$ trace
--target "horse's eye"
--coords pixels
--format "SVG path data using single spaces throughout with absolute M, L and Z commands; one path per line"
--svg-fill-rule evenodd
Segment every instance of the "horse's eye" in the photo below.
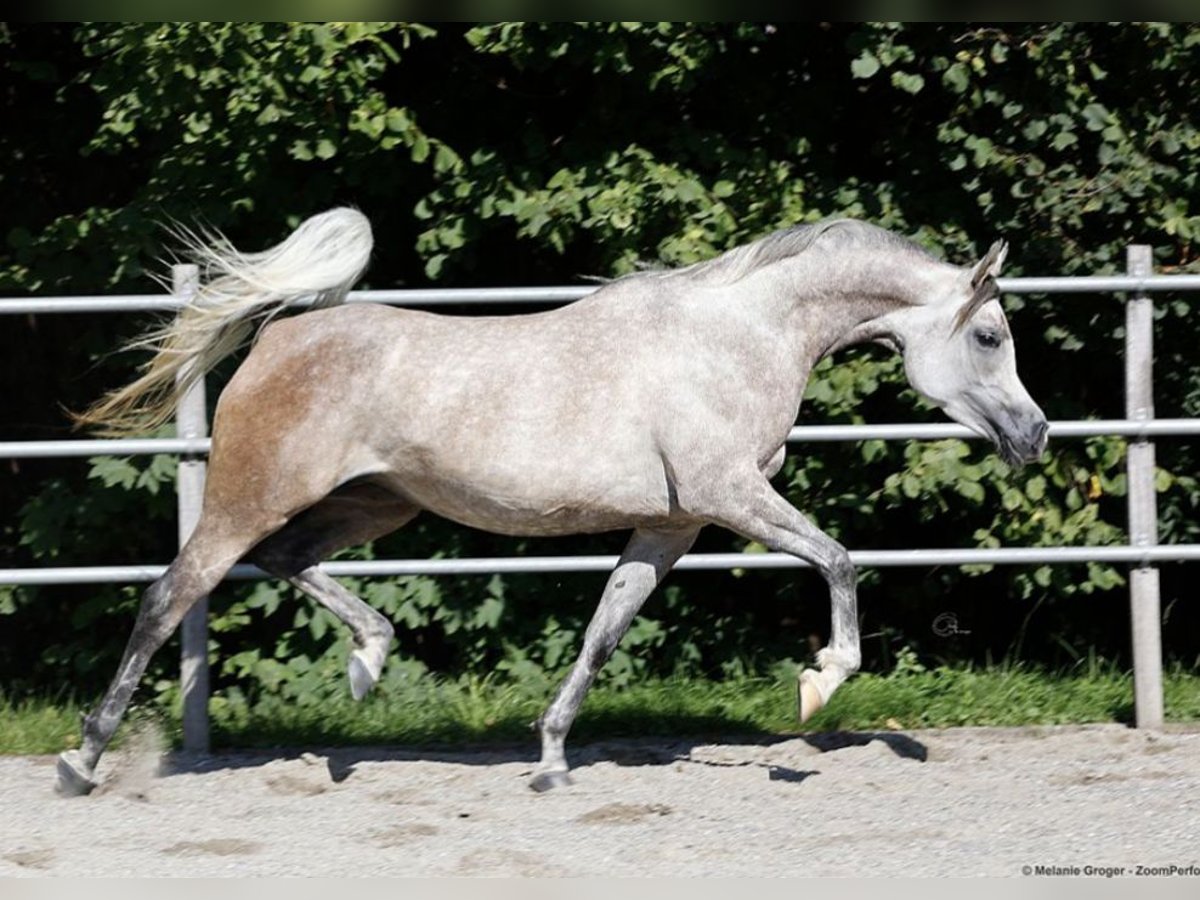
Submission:
M 988 349 L 995 349 L 999 347 L 1001 342 L 998 332 L 981 330 L 974 333 L 976 341 L 981 347 Z

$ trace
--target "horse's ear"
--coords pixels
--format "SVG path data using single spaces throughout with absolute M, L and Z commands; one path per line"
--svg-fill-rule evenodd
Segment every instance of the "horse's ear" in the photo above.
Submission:
M 976 288 L 980 285 L 989 277 L 994 278 L 998 277 L 1001 268 L 1006 258 L 1008 250 L 1007 242 L 1002 239 L 993 243 L 985 255 L 975 267 L 972 273 L 971 280 L 972 287 Z
M 1005 241 L 1001 240 L 994 243 L 973 270 L 971 275 L 972 297 L 957 311 L 953 332 L 957 334 L 984 304 L 998 295 L 994 280 L 998 275 L 1007 255 L 1008 246 Z

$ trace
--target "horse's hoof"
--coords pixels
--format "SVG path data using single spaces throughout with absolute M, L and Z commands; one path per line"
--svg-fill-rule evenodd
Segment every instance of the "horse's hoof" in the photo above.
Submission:
M 56 792 L 60 795 L 66 797 L 84 796 L 91 793 L 97 785 L 91 778 L 91 773 L 86 773 L 78 751 L 72 750 L 60 754 L 57 763 L 57 773 Z
M 568 772 L 564 770 L 557 770 L 537 773 L 531 780 L 529 786 L 535 792 L 542 793 L 555 788 L 570 786 L 573 782 Z
M 799 719 L 802 724 L 806 722 L 824 706 L 824 698 L 814 682 L 818 673 L 811 669 L 806 669 L 799 675 L 797 687 L 799 714 Z
M 378 676 L 372 673 L 361 651 L 355 650 L 351 655 L 348 665 L 348 671 L 351 687 L 352 696 L 355 701 L 361 701 L 375 684 Z

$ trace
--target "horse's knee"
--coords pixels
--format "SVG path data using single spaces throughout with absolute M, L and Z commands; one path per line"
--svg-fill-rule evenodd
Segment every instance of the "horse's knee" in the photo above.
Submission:
M 847 550 L 839 544 L 835 543 L 826 558 L 821 562 L 820 569 L 821 573 L 832 589 L 854 590 L 857 583 L 857 570 Z

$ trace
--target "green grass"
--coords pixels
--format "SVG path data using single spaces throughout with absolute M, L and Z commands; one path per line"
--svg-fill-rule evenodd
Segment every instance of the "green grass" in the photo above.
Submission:
M 0 753 L 11 754 L 42 753 L 57 752 L 78 745 L 81 709 L 74 701 L 27 699 L 15 703 L 0 694 Z
M 802 728 L 795 719 L 794 687 L 789 679 L 759 678 L 720 682 L 689 680 L 653 680 L 620 689 L 602 685 L 592 690 L 571 736 L 578 740 L 645 735 L 675 736 L 788 734 L 802 731 L 911 729 L 970 725 L 1001 726 L 1131 721 L 1132 683 L 1129 674 L 1099 666 L 1088 672 L 1059 674 L 1014 667 L 986 669 L 943 669 L 887 675 L 856 675 L 841 688 L 832 703 Z M 214 746 L 241 747 L 438 744 L 475 745 L 533 741 L 529 727 L 547 702 L 549 691 L 479 679 L 455 682 L 422 681 L 406 689 L 372 697 L 357 705 L 348 699 L 300 705 L 273 700 L 250 706 L 216 700 L 213 705 Z M 77 744 L 81 706 L 71 701 L 7 700 L 0 696 L 0 754 L 52 753 Z M 1169 721 L 1200 722 L 1200 674 L 1176 669 L 1165 674 L 1165 706 Z M 178 739 L 178 720 L 166 712 L 161 721 L 170 739 Z

